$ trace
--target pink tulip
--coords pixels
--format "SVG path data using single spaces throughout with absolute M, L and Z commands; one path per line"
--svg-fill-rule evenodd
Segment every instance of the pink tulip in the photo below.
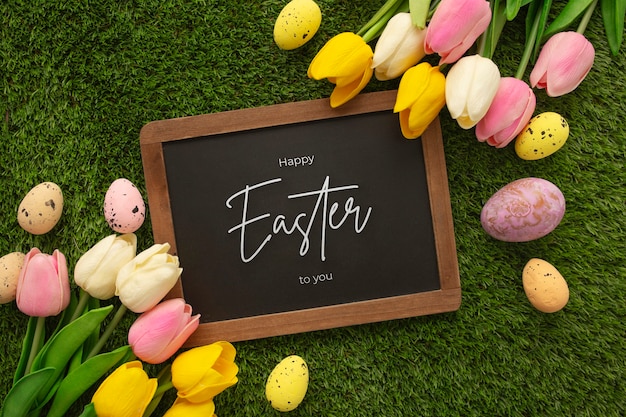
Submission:
M 492 15 L 489 2 L 485 0 L 442 0 L 432 18 L 427 29 L 424 47 L 426 54 L 438 53 L 441 57 L 440 64 L 456 62 L 474 43 L 487 28 L 491 20 Z
M 524 128 L 529 121 L 535 109 L 536 102 L 536 98 L 532 90 L 524 81 L 511 77 L 501 78 L 499 86 L 495 96 L 486 114 L 477 124 L 475 133 L 478 140 L 482 142 L 486 141 L 489 145 L 501 148 L 509 144 Z
M 545 88 L 549 97 L 557 97 L 573 91 L 584 79 L 593 65 L 595 54 L 594 46 L 582 35 L 576 32 L 561 32 L 552 36 L 543 47 L 536 63 L 530 75 L 530 83 L 532 87 Z
M 192 308 L 181 297 L 164 301 L 139 316 L 129 330 L 128 341 L 135 355 L 146 363 L 157 364 L 164 362 L 177 352 L 188 338 L 198 328 L 200 315 L 191 316 Z
M 70 297 L 70 289 L 67 266 L 65 257 L 59 250 L 55 250 L 52 255 L 44 254 L 38 248 L 33 248 L 26 254 L 18 280 L 16 296 L 16 301 L 18 309 L 29 316 L 40 317 L 56 316 L 69 305 Z

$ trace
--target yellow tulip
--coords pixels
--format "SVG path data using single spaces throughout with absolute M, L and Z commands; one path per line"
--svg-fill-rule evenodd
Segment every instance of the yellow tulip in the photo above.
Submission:
M 414 139 L 420 136 L 437 116 L 445 104 L 445 77 L 440 71 L 438 66 L 433 67 L 426 61 L 411 68 L 405 72 L 400 82 L 393 113 L 399 113 L 400 125 L 404 137 L 408 139 Z
M 238 368 L 234 361 L 236 353 L 235 349 L 230 343 L 221 341 L 208 345 L 197 347 L 184 352 L 177 356 L 171 366 L 172 383 L 178 392 L 178 397 L 193 403 L 205 403 L 229 387 L 237 383 Z
M 193 403 L 179 397 L 165 414 L 163 417 L 206 417 L 215 416 L 215 405 L 212 399 L 206 402 L 200 403 Z
M 141 417 L 152 399 L 157 387 L 157 378 L 149 378 L 143 369 L 141 361 L 133 361 L 124 364 L 119 367 L 104 380 L 95 393 L 92 399 L 98 417 Z
M 330 97 L 330 105 L 334 108 L 340 106 L 356 96 L 369 82 L 373 73 L 372 65 L 373 57 L 373 52 L 371 48 L 362 37 L 350 32 L 345 32 L 337 35 L 329 40 L 313 59 L 308 69 L 308 77 L 317 80 L 326 78 L 332 83 L 336 85 Z

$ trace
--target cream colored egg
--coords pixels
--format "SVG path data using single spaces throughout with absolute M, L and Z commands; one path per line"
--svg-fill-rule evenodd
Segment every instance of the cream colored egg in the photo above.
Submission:
M 31 189 L 23 199 L 18 207 L 17 218 L 19 225 L 26 231 L 35 235 L 39 235 L 47 233 L 57 224 L 61 217 L 64 202 L 62 192 L 59 186 L 52 182 L 44 182 Z
M 20 252 L 12 252 L 0 258 L 0 304 L 5 304 L 12 301 L 16 298 L 17 281 L 22 267 L 25 255 Z
M 285 50 L 293 50 L 307 43 L 315 34 L 320 26 L 322 17 L 320 8 L 314 0 L 292 0 L 283 8 L 276 20 L 274 27 L 274 40 L 278 47 Z
M 531 119 L 526 127 L 518 136 L 515 143 L 515 149 L 518 156 L 525 160 L 536 160 L 544 158 L 558 151 L 565 143 L 569 135 L 569 126 L 567 121 L 560 114 L 553 112 L 545 112 L 536 116 Z
M 536 258 L 532 258 L 525 266 L 522 274 L 523 288 L 531 304 L 540 311 L 546 313 L 552 313 L 561 310 L 568 303 L 569 297 L 569 291 L 568 284 L 558 270 L 552 265 L 546 261 Z
M 268 378 L 266 385 L 266 398 L 274 409 L 283 412 L 291 411 L 298 407 L 303 400 L 308 389 L 309 375 L 308 365 L 300 356 L 292 355 L 285 358 L 273 369 Z

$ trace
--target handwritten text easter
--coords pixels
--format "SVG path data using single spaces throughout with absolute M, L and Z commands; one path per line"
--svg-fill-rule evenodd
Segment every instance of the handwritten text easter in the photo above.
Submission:
M 317 197 L 310 213 L 302 212 L 296 215 L 292 223 L 288 224 L 285 214 L 276 214 L 270 227 L 272 232 L 267 234 L 261 243 L 251 253 L 246 249 L 251 243 L 246 241 L 246 233 L 251 226 L 269 226 L 263 220 L 271 217 L 272 213 L 264 213 L 255 217 L 249 218 L 251 202 L 261 197 L 260 191 L 265 187 L 281 182 L 283 178 L 275 178 L 252 185 L 248 185 L 231 195 L 226 201 L 226 205 L 229 209 L 233 209 L 233 201 L 241 197 L 241 222 L 229 229 L 228 234 L 239 230 L 240 244 L 240 255 L 242 262 L 246 263 L 252 261 L 270 241 L 274 235 L 281 233 L 288 235 L 298 232 L 302 237 L 299 252 L 299 256 L 304 256 L 308 253 L 310 246 L 310 239 L 314 223 L 318 216 L 321 215 L 321 222 L 320 235 L 321 241 L 320 257 L 322 261 L 326 261 L 326 236 L 328 228 L 336 230 L 343 226 L 352 215 L 354 219 L 354 230 L 358 235 L 365 229 L 373 209 L 369 206 L 362 217 L 360 205 L 355 205 L 354 197 L 348 195 L 341 211 L 339 202 L 335 201 L 329 206 L 329 195 L 335 196 L 344 191 L 360 188 L 357 184 L 334 187 L 330 187 L 330 177 L 328 175 L 319 190 L 287 195 L 288 199 L 298 199 L 308 197 Z

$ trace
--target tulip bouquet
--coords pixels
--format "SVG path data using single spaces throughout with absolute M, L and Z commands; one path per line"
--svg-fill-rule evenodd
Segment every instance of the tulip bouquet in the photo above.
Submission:
M 228 342 L 222 342 L 190 350 L 178 356 L 171 367 L 165 367 L 158 378 L 148 378 L 141 361 L 151 364 L 161 364 L 174 356 L 199 325 L 199 315 L 192 316 L 192 308 L 181 298 L 162 300 L 175 284 L 182 271 L 177 257 L 169 254 L 169 244 L 156 244 L 136 255 L 137 239 L 134 233 L 105 237 L 81 256 L 74 268 L 74 280 L 79 292 L 78 296 L 71 291 L 66 257 L 57 249 L 50 256 L 33 247 L 25 256 L 19 274 L 15 299 L 18 309 L 30 317 L 12 387 L 4 401 L 0 413 L 2 417 L 38 416 L 45 412 L 48 417 L 64 416 L 86 391 L 113 369 L 118 368 L 106 378 L 83 413 L 87 416 L 148 416 L 156 407 L 166 390 L 176 388 L 179 395 L 167 415 L 213 415 L 213 396 L 237 382 L 237 367 L 234 363 L 235 350 Z M 128 344 L 108 352 L 101 353 L 110 335 L 129 309 L 139 315 L 128 332 Z M 46 338 L 46 317 L 59 316 L 55 330 Z M 120 299 L 102 307 L 100 302 L 115 296 Z M 115 304 L 119 304 L 112 318 L 104 325 Z
M 445 106 L 462 129 L 475 128 L 476 139 L 498 148 L 505 147 L 524 129 L 535 111 L 536 99 L 533 89 L 545 89 L 548 96 L 557 97 L 573 91 L 584 79 L 593 65 L 595 50 L 583 34 L 599 0 L 569 0 L 554 20 L 548 25 L 552 7 L 552 0 L 388 0 L 374 16 L 357 33 L 343 32 L 330 39 L 313 59 L 308 68 L 308 77 L 318 80 L 327 79 L 336 86 L 330 96 L 330 106 L 335 107 L 343 105 L 362 91 L 373 76 L 382 81 L 401 77 L 394 109 L 398 116 L 404 138 L 411 139 L 419 137 Z M 502 77 L 499 68 L 492 60 L 499 37 L 506 23 L 516 18 L 523 7 L 527 7 L 526 20 L 526 44 L 515 76 Z M 617 54 L 621 45 L 626 7 L 626 0 L 601 0 L 600 6 L 608 40 L 613 53 Z M 531 60 L 535 62 L 527 84 L 523 79 L 527 67 Z M 437 54 L 437 65 L 421 61 L 427 56 Z M 564 31 L 579 20 L 577 31 Z M 378 37 L 374 50 L 368 44 Z

